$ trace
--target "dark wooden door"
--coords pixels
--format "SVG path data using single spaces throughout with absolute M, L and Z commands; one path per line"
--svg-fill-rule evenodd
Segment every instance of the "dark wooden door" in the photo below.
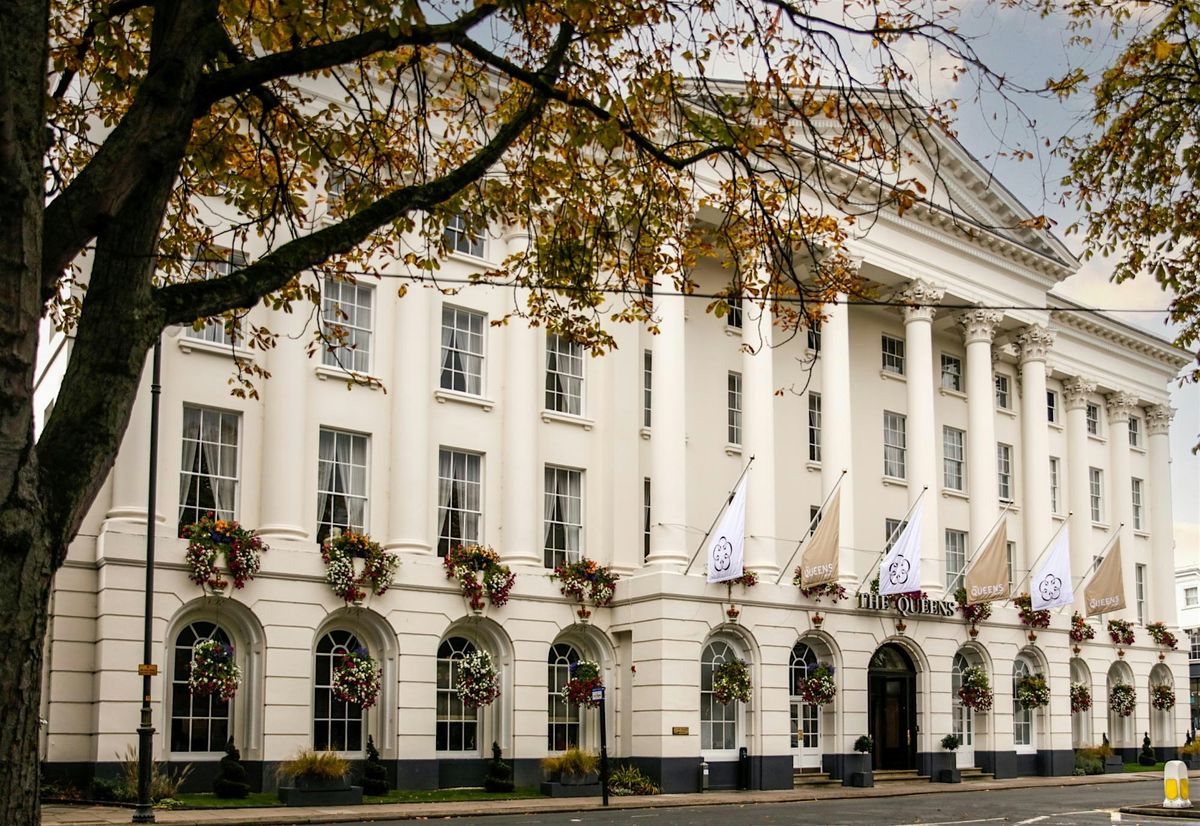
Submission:
M 913 674 L 873 673 L 869 679 L 870 703 L 870 732 L 874 741 L 873 768 L 880 770 L 907 770 L 916 768 L 915 680 Z

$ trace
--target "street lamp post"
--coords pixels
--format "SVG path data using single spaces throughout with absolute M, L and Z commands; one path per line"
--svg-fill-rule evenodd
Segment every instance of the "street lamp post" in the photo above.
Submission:
M 602 805 L 606 807 L 609 805 L 609 793 L 608 789 L 609 773 L 609 767 L 607 751 L 605 689 L 604 685 L 592 688 L 592 700 L 599 702 L 600 753 L 600 781 L 602 789 Z
M 151 391 L 150 441 L 148 477 L 143 658 L 137 669 L 142 679 L 142 701 L 140 723 L 138 730 L 138 801 L 132 817 L 133 823 L 153 823 L 155 819 L 151 795 L 152 754 L 154 729 L 152 725 L 151 681 L 158 668 L 152 664 L 152 652 L 156 507 L 156 484 L 158 453 L 158 434 L 161 367 L 161 335 L 153 347 Z

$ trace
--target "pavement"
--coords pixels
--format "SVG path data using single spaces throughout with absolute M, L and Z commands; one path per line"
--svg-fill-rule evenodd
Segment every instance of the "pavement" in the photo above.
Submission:
M 156 822 L 173 826 L 264 826 L 272 824 L 343 823 L 566 812 L 582 812 L 602 809 L 600 797 L 590 798 L 556 798 L 383 804 L 351 806 L 185 810 L 156 810 Z M 610 797 L 610 809 L 654 809 L 677 807 L 779 803 L 976 792 L 991 790 L 1139 783 L 1148 779 L 1145 772 L 1081 777 L 1027 777 L 956 784 L 918 783 L 897 783 L 863 789 L 836 786 L 772 791 L 718 791 L 702 793 L 627 797 Z M 42 809 L 42 826 L 85 826 L 130 823 L 132 810 L 126 807 L 56 804 L 45 804 Z M 1172 816 L 1148 800 L 1145 805 L 1125 808 L 1132 814 Z M 1186 814 L 1200 821 L 1200 809 L 1194 808 Z M 1200 778 L 1200 771 L 1192 771 L 1189 776 Z M 1144 788 L 1137 793 L 1145 797 Z

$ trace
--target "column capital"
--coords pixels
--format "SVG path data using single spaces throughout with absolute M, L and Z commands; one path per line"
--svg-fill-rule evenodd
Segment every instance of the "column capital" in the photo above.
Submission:
M 1049 351 L 1055 340 L 1055 335 L 1042 325 L 1031 325 L 1024 328 L 1015 338 L 1020 348 L 1020 362 L 1023 366 L 1026 362 L 1045 362 Z
M 1166 435 L 1169 431 L 1170 424 L 1177 410 L 1169 405 L 1155 405 L 1148 408 L 1147 413 L 1147 431 L 1149 435 Z
M 1124 391 L 1120 391 L 1106 395 L 1106 404 L 1109 423 L 1115 423 L 1127 422 L 1138 402 L 1137 397 Z
M 923 279 L 916 279 L 903 291 L 898 294 L 907 304 L 902 309 L 902 313 L 905 323 L 912 321 L 931 321 L 935 314 L 937 307 L 945 293 L 945 289 Z
M 1064 382 L 1063 387 L 1066 410 L 1083 409 L 1088 401 L 1090 394 L 1096 390 L 1096 384 L 1085 377 L 1075 377 Z
M 964 312 L 957 317 L 958 323 L 962 326 L 964 342 L 968 344 L 979 341 L 991 342 L 994 338 L 996 327 L 1002 319 L 1002 314 L 996 311 L 979 308 Z

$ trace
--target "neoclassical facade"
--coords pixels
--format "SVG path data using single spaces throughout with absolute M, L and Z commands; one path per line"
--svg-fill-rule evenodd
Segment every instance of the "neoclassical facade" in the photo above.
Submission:
M 412 287 L 398 299 L 393 278 L 325 284 L 322 317 L 348 329 L 347 348 L 307 357 L 302 314 L 251 313 L 282 336 L 275 350 L 244 350 L 218 327 L 172 330 L 164 337 L 156 561 L 154 719 L 156 756 L 173 764 L 191 763 L 201 785 L 233 736 L 258 785 L 274 785 L 273 766 L 308 746 L 360 757 L 372 737 L 401 788 L 477 784 L 494 741 L 516 765 L 519 784 L 536 780 L 539 758 L 572 745 L 598 747 L 598 712 L 567 706 L 557 692 L 580 657 L 600 662 L 606 688 L 610 755 L 638 763 L 668 791 L 698 790 L 706 761 L 712 787 L 734 786 L 740 748 L 748 752 L 754 788 L 789 788 L 797 771 L 825 771 L 838 778 L 858 736 L 875 737 L 875 768 L 928 773 L 948 759 L 998 776 L 1072 773 L 1072 746 L 1108 739 L 1131 755 L 1146 731 L 1164 754 L 1181 744 L 1186 726 L 1187 653 L 1156 648 L 1143 625 L 1176 618 L 1168 441 L 1168 384 L 1188 354 L 1058 296 L 1053 290 L 1078 264 L 1053 236 L 1032 230 L 964 232 L 952 222 L 914 213 L 885 216 L 853 246 L 861 277 L 890 304 L 829 304 L 821 327 L 793 335 L 772 327 L 769 309 L 747 299 L 722 319 L 663 284 L 656 287 L 657 336 L 632 325 L 615 328 L 616 351 L 593 359 L 569 341 L 520 324 L 492 325 L 510 309 L 512 293 L 475 285 L 452 294 Z M 43 696 L 43 755 L 49 771 L 78 779 L 112 771 L 138 727 L 150 395 L 146 376 L 120 456 L 56 579 Z M 1072 645 L 1069 610 L 1053 612 L 1049 628 L 1031 634 L 1007 603 L 974 630 L 949 603 L 973 552 L 1002 517 L 1008 526 L 1011 580 L 1018 588 L 1058 529 L 1068 525 L 1076 579 L 1119 534 L 1134 645 L 1118 650 L 1099 621 L 1095 640 Z M 221 599 L 189 582 L 179 528 L 209 510 L 259 530 L 270 547 L 259 576 Z M 365 531 L 403 559 L 390 590 L 356 607 L 336 598 L 327 584 L 318 543 L 336 529 Z M 796 552 L 818 507 L 840 482 L 841 601 L 806 599 L 791 582 Z M 898 610 L 864 599 L 888 538 L 917 499 L 922 498 L 922 587 L 929 597 Z M 701 540 L 748 463 L 746 565 L 760 576 L 756 587 L 706 585 Z M 446 549 L 469 541 L 492 546 L 517 575 L 509 604 L 473 612 L 440 563 Z M 621 573 L 614 603 L 583 620 L 548 575 L 555 562 L 586 556 Z M 244 682 L 230 703 L 189 695 L 186 685 L 191 645 L 210 636 L 233 644 Z M 987 226 L 1015 226 L 1028 215 L 958 150 L 945 169 Z M 365 712 L 332 696 L 329 673 L 343 650 L 365 647 L 383 669 L 379 703 Z M 476 239 L 453 230 L 445 275 L 467 278 L 528 243 L 520 233 L 501 229 Z M 500 698 L 478 712 L 461 704 L 454 687 L 456 659 L 481 648 L 500 669 Z M 722 705 L 712 697 L 713 668 L 734 657 L 749 663 L 752 700 Z M 257 361 L 272 375 L 256 401 L 228 395 L 233 355 Z M 834 666 L 837 697 L 818 707 L 797 694 L 798 680 L 821 662 Z M 968 667 L 986 671 L 996 700 L 987 712 L 964 708 L 957 693 Z M 1014 683 L 1029 673 L 1047 678 L 1050 704 L 1030 711 L 1014 703 Z M 729 278 L 717 262 L 703 261 L 694 274 L 702 294 L 721 290 Z M 1110 714 L 1107 692 L 1118 682 L 1136 688 L 1132 716 Z M 1151 685 L 1171 684 L 1181 701 L 1170 711 L 1150 707 Z M 1089 687 L 1092 709 L 1071 713 L 1070 684 Z M 43 368 L 46 389 L 70 352 L 69 340 Z M 346 369 L 378 379 L 384 387 L 348 386 Z M 964 743 L 950 759 L 939 743 L 952 732 Z

